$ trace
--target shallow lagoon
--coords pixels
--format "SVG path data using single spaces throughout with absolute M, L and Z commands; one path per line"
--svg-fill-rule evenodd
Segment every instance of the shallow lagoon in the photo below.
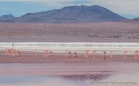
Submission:
M 111 62 L 107 63 L 1 63 L 0 66 L 0 86 L 47 86 L 45 85 L 50 86 L 83 86 L 85 85 L 90 86 L 94 85 L 101 86 L 128 86 L 138 86 L 139 84 L 139 63 L 134 63 L 114 62 Z

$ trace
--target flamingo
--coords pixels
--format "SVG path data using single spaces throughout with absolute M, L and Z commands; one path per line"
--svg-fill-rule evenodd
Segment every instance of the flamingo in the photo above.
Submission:
M 139 51 L 137 51 L 137 58 L 139 58 L 138 53 Z
M 72 53 L 70 52 L 68 52 L 69 56 L 68 60 L 69 58 L 69 61 L 72 57 Z
M 138 53 L 139 51 L 137 49 L 134 54 L 135 56 L 135 58 L 139 58 Z
M 8 54 L 10 57 L 10 52 L 11 54 L 9 47 L 8 49 Z
M 44 58 L 45 56 L 46 50 L 44 50 L 44 53 L 43 51 L 44 54 Z
M 44 50 L 44 57 L 48 57 L 49 50 Z
M 17 50 L 17 57 L 20 58 L 20 52 L 21 51 Z
M 104 52 L 104 56 L 103 60 L 107 59 L 106 58 L 106 51 L 102 51 Z
M 54 57 L 53 56 L 52 54 L 54 53 L 52 51 L 48 52 L 50 53 L 50 58 Z
M 77 57 L 77 52 L 74 52 L 74 56 L 75 54 L 74 59 L 78 58 Z
M 113 57 L 112 54 L 113 51 L 111 51 L 110 54 L 111 57 Z
M 14 56 L 14 49 L 12 48 L 6 48 L 5 50 L 5 54 L 7 54 L 11 56 Z
M 134 55 L 135 57 L 133 58 L 137 58 L 137 50 L 134 51 Z
M 97 51 L 95 49 L 93 52 L 93 57 L 96 58 L 95 52 Z
M 85 50 L 84 53 L 85 51 L 85 56 L 86 58 L 90 56 L 88 54 L 89 50 Z
M 126 56 L 127 51 L 125 49 L 124 54 L 124 58 L 128 58 Z
M 67 57 L 68 50 L 65 50 L 65 57 Z
M 46 50 L 46 57 L 48 57 L 49 51 L 50 50 Z

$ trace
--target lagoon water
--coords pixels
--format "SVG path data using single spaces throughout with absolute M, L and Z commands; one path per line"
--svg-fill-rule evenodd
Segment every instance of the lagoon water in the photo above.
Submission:
M 139 86 L 139 63 L 133 63 L 125 62 L 127 63 L 121 62 L 111 62 L 107 63 L 0 63 L 0 86 L 118 86 Z

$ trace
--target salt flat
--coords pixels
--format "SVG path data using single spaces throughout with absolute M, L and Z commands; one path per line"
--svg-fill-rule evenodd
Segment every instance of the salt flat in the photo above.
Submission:
M 38 50 L 36 51 L 41 52 L 46 49 L 49 50 L 51 50 L 55 52 L 65 52 L 65 50 L 71 50 L 69 51 L 75 52 L 75 51 L 80 53 L 84 53 L 84 50 L 88 49 L 89 50 L 94 51 L 92 50 L 97 50 L 97 52 L 100 52 L 98 53 L 105 51 L 110 52 L 111 50 L 116 51 L 112 53 L 119 54 L 124 54 L 122 53 L 126 50 L 129 52 L 126 54 L 133 54 L 135 50 L 138 50 L 139 48 L 139 43 L 129 42 L 120 42 L 122 43 L 114 42 L 109 43 L 107 42 L 0 42 L 0 48 L 1 46 L 0 50 L 4 50 L 6 48 L 12 48 L 19 49 L 21 51 L 30 51 L 34 52 L 34 50 Z M 91 52 L 90 52 L 88 53 L 93 53 Z

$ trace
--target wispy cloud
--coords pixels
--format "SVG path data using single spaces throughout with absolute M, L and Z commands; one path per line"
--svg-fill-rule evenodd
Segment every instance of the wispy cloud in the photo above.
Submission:
M 139 0 L 104 0 L 106 1 L 102 0 L 88 0 L 94 4 L 97 4 L 105 7 L 115 12 L 122 14 L 126 14 L 135 15 L 139 17 L 139 3 L 138 5 L 139 1 Z

